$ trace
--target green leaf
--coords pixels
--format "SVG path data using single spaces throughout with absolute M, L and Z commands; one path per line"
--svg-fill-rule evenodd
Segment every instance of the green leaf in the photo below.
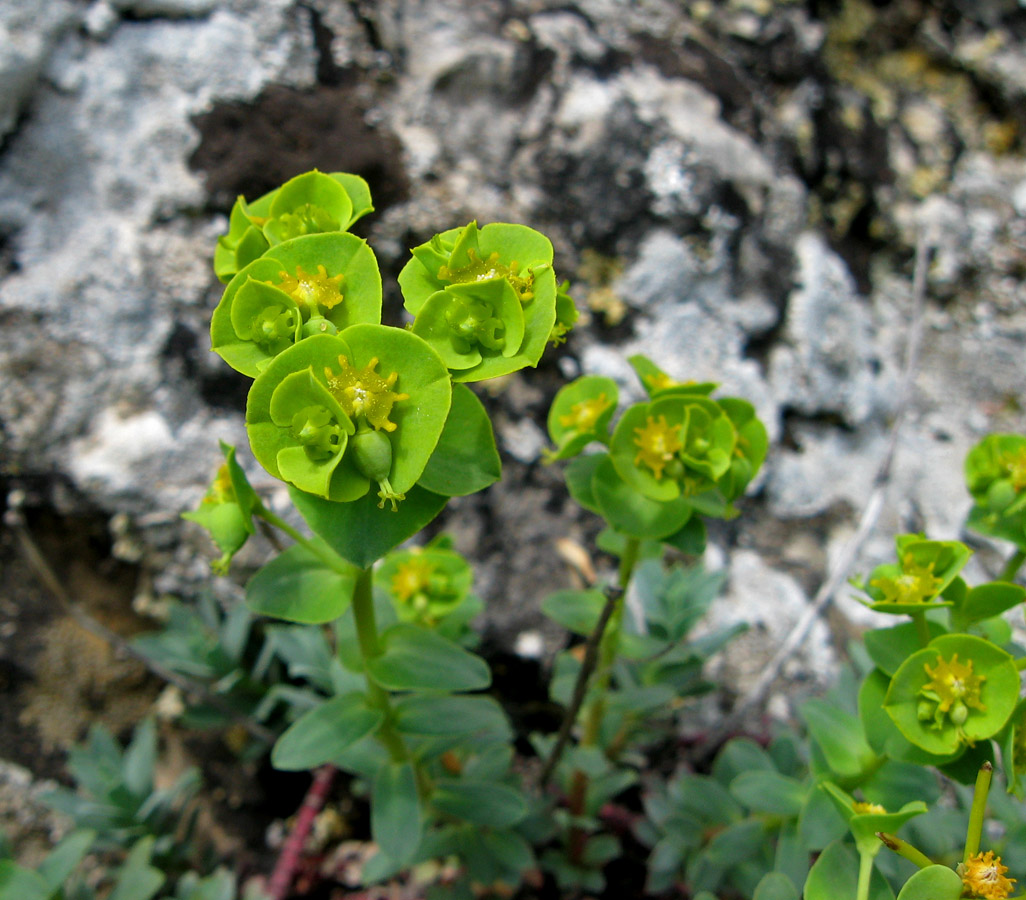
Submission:
M 814 790 L 809 792 L 799 817 L 798 828 L 799 837 L 804 847 L 811 852 L 821 850 L 833 841 L 839 839 L 848 832 L 847 823 L 836 808 L 832 800 L 824 791 Z
M 749 738 L 733 738 L 726 743 L 717 755 L 712 770 L 713 776 L 722 784 L 729 787 L 736 777 L 746 772 L 757 771 L 775 771 L 775 766 L 769 753 Z
M 912 875 L 902 888 L 896 900 L 958 900 L 964 888 L 961 878 L 951 869 L 942 865 L 934 865 L 920 870 Z
M 906 659 L 913 653 L 923 648 L 915 622 L 907 622 L 895 626 L 868 631 L 864 636 L 865 647 L 871 659 L 887 676 L 892 676 Z M 944 627 L 935 621 L 925 619 L 931 639 L 945 633 Z
M 589 636 L 595 628 L 606 602 L 604 594 L 597 590 L 564 590 L 550 594 L 542 601 L 541 608 L 543 613 L 561 626 L 574 633 L 584 636 Z
M 326 701 L 302 716 L 287 729 L 277 741 L 272 752 L 272 762 L 275 768 L 288 771 L 303 771 L 333 760 L 351 745 L 377 730 L 383 720 L 383 712 L 369 707 L 364 694 L 355 692 Z
M 742 773 L 730 783 L 730 792 L 735 798 L 753 812 L 789 817 L 798 815 L 803 805 L 808 788 L 797 780 L 780 774 L 774 771 L 754 771 Z
M 832 772 L 844 779 L 858 778 L 869 772 L 877 765 L 878 759 L 866 740 L 861 724 L 857 718 L 844 710 L 823 700 L 814 699 L 805 703 L 800 711 L 814 740 L 822 752 Z
M 340 560 L 339 565 L 344 571 L 330 567 L 317 555 L 302 545 L 297 544 L 288 548 L 256 572 L 246 585 L 246 603 L 250 610 L 259 614 L 304 624 L 320 624 L 334 621 L 347 609 L 351 601 L 357 574 L 356 568 L 347 566 Z M 320 538 L 314 538 L 314 542 L 322 545 L 327 553 L 331 552 Z
M 502 828 L 514 825 L 526 816 L 528 809 L 526 802 L 521 792 L 505 784 L 485 781 L 477 782 L 453 779 L 437 780 L 429 802 L 442 812 L 475 824 L 489 827 Z
M 50 894 L 55 893 L 64 883 L 88 852 L 96 839 L 96 832 L 89 830 L 76 830 L 63 840 L 46 858 L 38 867 L 38 875 L 43 879 Z M 1 890 L 0 897 L 4 897 Z
M 857 897 L 859 862 L 857 855 L 850 846 L 840 841 L 836 841 L 824 849 L 810 871 L 804 890 L 804 900 L 846 900 Z M 878 871 L 874 869 L 870 878 L 869 900 L 894 900 L 894 893 Z
M 145 838 L 135 844 L 119 871 L 115 885 L 107 900 L 149 900 L 161 889 L 166 877 L 161 871 L 150 865 L 154 842 L 154 838 Z
M 753 900 L 799 900 L 798 890 L 788 876 L 779 872 L 768 872 L 760 881 L 753 896 Z
M 632 537 L 660 539 L 676 533 L 682 528 L 692 513 L 692 505 L 681 495 L 664 503 L 642 495 L 620 477 L 608 454 L 603 454 L 593 473 L 591 489 L 600 513 L 613 528 Z
M 1001 582 L 993 582 L 974 587 L 967 592 L 964 602 L 956 608 L 959 615 L 970 622 L 975 622 L 996 616 L 1022 603 L 1026 596 L 1026 588 L 1020 585 Z
M 376 497 L 369 494 L 356 501 L 345 503 L 335 503 L 290 487 L 289 492 L 295 506 L 312 530 L 318 535 L 336 552 L 360 568 L 367 568 L 390 551 L 418 532 L 441 512 L 448 498 L 415 486 L 408 490 L 397 511 L 379 508 Z
M 482 404 L 470 389 L 463 385 L 454 385 L 450 411 L 439 440 L 418 483 L 423 488 L 444 496 L 465 496 L 481 490 L 498 480 L 501 475 L 501 465 L 490 420 Z
M 367 661 L 367 667 L 372 677 L 388 690 L 451 691 L 471 691 L 487 688 L 491 681 L 490 671 L 485 661 L 438 634 L 410 624 L 401 623 L 390 628 L 381 635 L 382 654 Z
M 416 779 L 413 767 L 410 763 L 387 762 L 380 767 L 373 780 L 371 795 L 371 829 L 373 839 L 387 856 L 402 864 L 412 862 L 422 838 L 424 816 L 417 790 Z
M 21 866 L 10 860 L 1 860 L 0 865 L 0 900 L 49 900 L 52 892 L 44 879 L 36 872 Z
M 475 735 L 480 739 L 495 737 L 505 740 L 511 738 L 512 732 L 502 707 L 493 698 L 485 696 L 411 695 L 402 698 L 394 706 L 395 723 L 398 730 L 405 733 L 420 735 Z
M 132 794 L 140 798 L 148 796 L 153 791 L 153 779 L 157 756 L 157 739 L 155 723 L 152 718 L 146 718 L 137 726 L 130 744 L 126 749 L 123 760 L 123 774 L 125 785 Z

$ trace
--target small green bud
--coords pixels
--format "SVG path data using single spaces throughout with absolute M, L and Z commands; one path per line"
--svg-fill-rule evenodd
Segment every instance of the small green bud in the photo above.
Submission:
M 383 507 L 386 500 L 390 502 L 394 512 L 397 508 L 397 500 L 404 499 L 404 495 L 393 491 L 388 478 L 392 463 L 392 446 L 387 436 L 380 431 L 367 428 L 359 430 L 350 440 L 349 446 L 352 453 L 352 461 L 358 471 L 365 477 L 377 483 L 381 489 L 378 493 L 380 500 L 379 507 Z
M 968 716 L 968 709 L 966 705 L 958 700 L 952 707 L 949 713 L 950 720 L 957 726 L 962 726 L 965 722 Z
M 921 700 L 917 707 L 917 717 L 919 721 L 927 721 L 933 719 L 936 706 L 936 704 L 928 700 Z

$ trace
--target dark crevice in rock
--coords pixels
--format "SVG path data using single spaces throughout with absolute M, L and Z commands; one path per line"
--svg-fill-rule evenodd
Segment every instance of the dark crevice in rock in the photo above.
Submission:
M 332 45 L 335 35 L 325 22 L 323 16 L 313 5 L 301 4 L 302 8 L 306 9 L 310 19 L 310 24 L 317 56 L 315 73 L 318 84 L 328 86 L 338 86 L 343 84 L 350 83 L 354 80 L 355 73 L 337 65 L 334 60 L 332 49 Z
M 205 173 L 210 209 L 227 212 L 239 194 L 253 200 L 298 174 L 316 167 L 324 172 L 343 171 L 359 174 L 368 181 L 378 212 L 406 199 L 409 190 L 407 178 L 401 164 L 401 147 L 397 138 L 383 127 L 369 125 L 350 85 L 320 86 L 306 92 L 272 84 L 250 103 L 225 102 L 192 119 L 202 138 L 189 160 L 191 168 Z M 361 221 L 353 231 L 360 232 Z
M 348 0 L 348 5 L 354 17 L 361 25 L 368 43 L 374 50 L 382 52 L 389 52 L 381 36 L 380 30 L 372 12 L 367 9 L 367 4 L 361 0 Z
M 782 426 L 780 442 L 780 446 L 785 449 L 800 453 L 804 450 L 803 442 L 797 431 L 803 426 L 811 426 L 828 430 L 851 434 L 855 433 L 855 429 L 842 413 L 828 410 L 820 410 L 814 413 L 808 413 L 786 406 L 781 409 L 780 417 Z

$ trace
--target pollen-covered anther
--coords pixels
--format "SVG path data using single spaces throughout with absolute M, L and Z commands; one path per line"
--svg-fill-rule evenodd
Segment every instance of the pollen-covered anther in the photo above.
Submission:
M 1008 869 L 992 851 L 975 853 L 968 861 L 959 867 L 963 884 L 973 897 L 977 897 L 983 900 L 1005 900 L 1011 892 L 1016 879 L 1008 879 L 1005 874 Z
M 384 377 L 374 371 L 379 362 L 377 358 L 372 358 L 363 369 L 356 369 L 344 355 L 339 355 L 340 372 L 336 374 L 329 367 L 325 367 L 328 388 L 349 417 L 356 420 L 362 417 L 375 429 L 391 432 L 398 426 L 389 419 L 394 403 L 409 399 L 409 394 L 392 391 L 398 377 L 395 371 Z
M 341 289 L 345 279 L 342 273 L 329 277 L 325 265 L 319 264 L 316 273 L 306 273 L 302 267 L 297 265 L 295 275 L 283 270 L 279 272 L 279 288 L 289 295 L 312 315 L 317 315 L 321 309 L 331 310 L 345 299 Z
M 644 427 L 635 428 L 634 444 L 639 448 L 634 461 L 636 465 L 643 464 L 650 469 L 657 480 L 662 478 L 663 470 L 683 447 L 679 434 L 679 428 L 668 426 L 664 416 L 659 416 L 658 421 L 649 416 Z

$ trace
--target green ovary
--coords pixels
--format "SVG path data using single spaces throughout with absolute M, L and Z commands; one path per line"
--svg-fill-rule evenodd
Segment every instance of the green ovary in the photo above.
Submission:
M 491 307 L 486 303 L 479 301 L 466 302 L 456 297 L 445 314 L 446 321 L 452 330 L 453 347 L 460 353 L 468 353 L 476 344 L 490 350 L 501 351 L 505 344 L 505 339 L 500 335 L 505 329 L 503 322 L 495 316 Z
M 333 415 L 326 407 L 318 405 L 309 405 L 293 415 L 291 426 L 292 436 L 305 448 L 312 459 L 319 460 L 327 460 L 337 453 L 343 441 L 345 432 Z

